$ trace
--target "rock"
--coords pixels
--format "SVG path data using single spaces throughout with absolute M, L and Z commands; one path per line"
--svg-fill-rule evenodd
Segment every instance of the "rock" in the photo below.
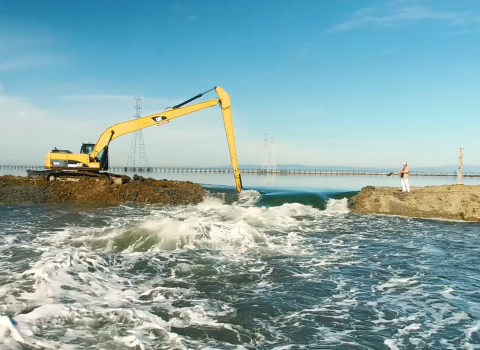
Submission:
M 136 174 L 134 174 L 133 179 L 133 181 L 140 182 L 142 182 L 146 179 L 142 176 L 140 176 Z
M 349 208 L 353 213 L 362 214 L 366 214 L 370 213 L 377 214 L 397 215 L 410 217 L 433 218 L 449 219 L 480 222 L 480 186 L 454 185 L 445 185 L 443 186 L 431 186 L 420 188 L 412 188 L 410 193 L 401 192 L 398 188 L 378 187 L 368 186 L 364 188 L 355 196 L 349 200 Z
M 108 178 L 94 178 L 84 177 L 78 178 L 73 181 L 48 181 L 41 177 L 30 179 L 26 177 L 6 175 L 8 176 L 0 176 L 0 204 L 26 204 L 49 203 L 98 203 L 113 204 L 129 202 L 174 205 L 196 204 L 203 201 L 205 192 L 200 185 L 189 182 L 162 180 L 157 180 L 150 178 L 137 177 L 137 181 L 130 181 L 129 176 L 122 176 L 126 178 L 122 185 L 116 184 Z

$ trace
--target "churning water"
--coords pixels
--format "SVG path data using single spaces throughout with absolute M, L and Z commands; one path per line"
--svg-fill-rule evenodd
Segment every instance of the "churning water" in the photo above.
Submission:
M 0 348 L 13 349 L 461 349 L 480 348 L 480 225 L 379 216 L 359 216 L 348 213 L 346 194 L 301 193 L 282 190 L 245 191 L 239 196 L 226 189 L 210 188 L 211 196 L 203 203 L 195 206 L 167 207 L 147 205 L 90 206 L 74 205 L 34 205 L 0 206 Z

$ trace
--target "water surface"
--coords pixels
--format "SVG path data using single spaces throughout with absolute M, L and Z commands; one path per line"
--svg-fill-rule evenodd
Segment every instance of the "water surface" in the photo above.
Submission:
M 12 317 L 18 324 L 14 329 L 5 316 L 0 316 L 0 348 L 13 349 L 472 349 L 480 347 L 480 268 L 478 263 L 480 231 L 479 224 L 352 214 L 347 211 L 347 198 L 366 181 L 399 183 L 398 179 L 301 177 L 302 184 L 278 175 L 272 185 L 266 177 L 244 176 L 244 184 L 252 188 L 238 195 L 233 192 L 232 176 L 214 175 L 195 182 L 204 183 L 210 194 L 204 203 L 194 206 L 166 207 L 151 205 L 30 205 L 0 206 L 0 314 Z

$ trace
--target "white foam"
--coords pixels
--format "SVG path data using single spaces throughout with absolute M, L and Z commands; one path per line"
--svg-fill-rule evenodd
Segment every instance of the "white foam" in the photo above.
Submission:
M 38 320 L 42 319 L 42 320 L 61 317 L 68 317 L 69 313 L 67 309 L 61 304 L 46 304 L 48 305 L 43 305 L 35 309 L 27 314 L 21 314 L 16 316 L 15 319 L 17 321 L 21 321 L 26 323 L 35 324 Z
M 472 334 L 477 332 L 480 331 L 480 320 L 479 320 L 473 324 L 465 330 L 465 335 L 467 340 L 470 340 Z
M 391 278 L 389 281 L 378 286 L 377 287 L 378 290 L 382 291 L 390 289 L 394 289 L 398 287 L 403 287 L 415 285 L 419 282 L 410 278 Z
M 261 193 L 257 191 L 253 190 L 244 190 L 238 194 L 238 201 L 234 202 L 233 205 L 236 206 L 241 206 L 245 207 L 246 206 L 248 207 L 256 204 L 261 198 Z
M 459 297 L 451 295 L 452 292 L 454 291 L 453 288 L 450 287 L 444 290 L 439 293 L 444 297 L 448 299 L 460 299 Z
M 348 205 L 348 200 L 347 198 L 343 198 L 341 199 L 328 199 L 327 204 L 327 206 L 325 212 L 328 213 L 335 213 L 342 214 L 347 213 L 349 212 Z
M 112 229 L 101 238 L 107 241 L 106 243 L 95 243 L 97 246 L 104 247 L 105 251 L 111 251 L 115 245 L 114 240 L 130 240 L 128 247 L 123 253 L 133 253 L 145 244 L 153 244 L 150 250 L 175 250 L 204 248 L 243 251 L 253 248 L 268 247 L 284 252 L 285 245 L 296 250 L 304 238 L 293 232 L 299 230 L 308 230 L 309 221 L 304 221 L 303 217 L 319 218 L 312 223 L 318 225 L 319 220 L 324 220 L 322 212 L 314 208 L 300 204 L 294 203 L 285 204 L 281 206 L 268 208 L 252 207 L 252 203 L 257 202 L 260 195 L 257 191 L 246 191 L 239 200 L 237 205 L 226 205 L 219 198 L 210 197 L 197 206 L 178 207 L 167 213 L 163 210 L 157 211 L 152 211 L 152 215 L 139 223 L 136 227 Z M 264 233 L 266 229 L 289 234 L 286 240 L 281 239 L 275 242 Z M 79 235 L 75 240 L 79 241 L 84 240 L 92 242 L 91 235 L 87 237 Z
M 393 339 L 385 339 L 384 344 L 388 346 L 390 350 L 399 350 L 399 349 L 396 345 L 396 341 Z
M 135 348 L 139 347 L 141 350 L 145 350 L 145 345 L 142 343 L 140 341 L 136 335 L 132 335 L 128 336 L 122 337 L 115 336 L 114 339 L 118 342 L 129 347 Z
M 0 344 L 5 344 L 11 347 L 17 348 L 17 344 L 25 342 L 24 338 L 15 325 L 13 325 L 10 319 L 6 316 L 0 316 Z

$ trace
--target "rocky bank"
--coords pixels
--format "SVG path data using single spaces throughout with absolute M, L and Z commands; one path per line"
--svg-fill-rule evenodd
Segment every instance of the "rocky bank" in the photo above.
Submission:
M 369 186 L 364 188 L 355 196 L 349 200 L 349 207 L 352 213 L 365 214 L 371 213 L 379 214 L 397 215 L 411 217 L 451 219 L 459 220 L 480 222 L 480 186 L 454 185 L 444 185 L 442 186 L 431 186 L 419 188 L 412 188 L 410 193 L 402 193 L 398 188 L 380 187 L 375 187 Z
M 8 175 L 0 177 L 0 205 L 46 203 L 80 203 L 115 204 L 129 202 L 173 205 L 196 204 L 202 202 L 205 194 L 204 190 L 200 185 L 189 182 L 162 180 L 158 180 L 136 176 L 132 179 L 127 176 L 122 176 L 123 184 L 115 184 L 110 178 L 81 178 L 76 181 L 48 181 L 42 177 L 31 179 L 25 177 Z

